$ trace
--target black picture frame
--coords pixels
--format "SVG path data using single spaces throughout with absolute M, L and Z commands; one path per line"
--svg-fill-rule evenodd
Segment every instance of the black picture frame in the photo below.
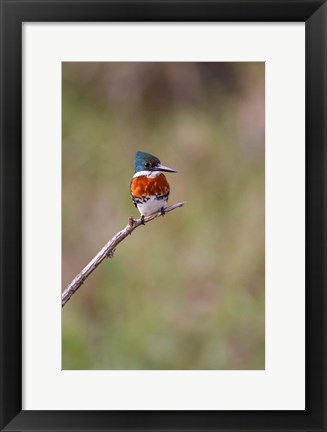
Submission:
M 326 319 L 326 171 L 326 50 L 327 8 L 326 1 L 316 0 L 175 0 L 165 1 L 55 0 L 31 1 L 1 0 L 1 171 L 1 247 L 0 251 L 1 305 L 0 381 L 1 385 L 0 431 L 30 431 L 35 430 L 68 431 L 72 430 L 95 431 L 151 430 L 216 431 L 280 431 L 284 430 L 301 431 L 327 431 L 327 396 L 326 352 L 327 342 Z M 281 22 L 305 22 L 306 66 L 306 228 L 306 406 L 305 411 L 22 411 L 22 22 L 46 22 L 162 21 Z

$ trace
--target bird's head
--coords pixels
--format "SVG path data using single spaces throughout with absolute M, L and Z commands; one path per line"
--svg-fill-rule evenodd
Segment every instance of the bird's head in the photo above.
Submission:
M 177 171 L 174 170 L 166 166 L 162 165 L 161 166 L 160 160 L 156 157 L 148 153 L 139 151 L 137 152 L 136 153 L 134 162 L 135 168 L 135 173 L 142 171 L 160 171 L 176 173 Z

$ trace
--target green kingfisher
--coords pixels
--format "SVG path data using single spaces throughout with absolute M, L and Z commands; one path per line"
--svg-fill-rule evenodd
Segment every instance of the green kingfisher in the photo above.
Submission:
M 148 153 L 138 151 L 135 156 L 134 164 L 135 168 L 135 172 L 130 185 L 130 191 L 135 207 L 137 207 L 141 215 L 142 224 L 144 221 L 144 217 L 160 211 L 163 215 L 165 213 L 164 208 L 168 200 L 170 188 L 166 178 L 163 172 L 169 172 L 176 173 L 177 171 L 161 164 L 158 158 Z

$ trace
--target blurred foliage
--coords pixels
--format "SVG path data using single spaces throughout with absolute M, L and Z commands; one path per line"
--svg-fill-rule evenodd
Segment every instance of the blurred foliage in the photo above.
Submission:
M 62 368 L 70 369 L 265 369 L 264 316 L 265 294 L 264 214 L 264 63 L 62 63 L 62 96 L 63 104 L 62 127 L 62 247 L 63 289 L 113 235 L 125 226 L 130 215 L 139 216 L 131 201 L 129 190 L 135 151 L 141 150 L 153 153 L 165 164 L 176 169 L 179 173 L 166 175 L 171 186 L 170 204 L 186 200 L 186 206 L 139 228 L 117 248 L 114 259 L 103 262 L 62 310 Z

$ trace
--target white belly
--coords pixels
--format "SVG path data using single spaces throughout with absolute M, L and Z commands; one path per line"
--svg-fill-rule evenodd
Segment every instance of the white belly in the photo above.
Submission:
M 165 206 L 168 200 L 168 197 L 163 197 L 165 198 L 158 199 L 155 197 L 148 197 L 146 202 L 138 203 L 137 202 L 137 207 L 141 215 L 148 216 L 161 210 L 161 208 Z

